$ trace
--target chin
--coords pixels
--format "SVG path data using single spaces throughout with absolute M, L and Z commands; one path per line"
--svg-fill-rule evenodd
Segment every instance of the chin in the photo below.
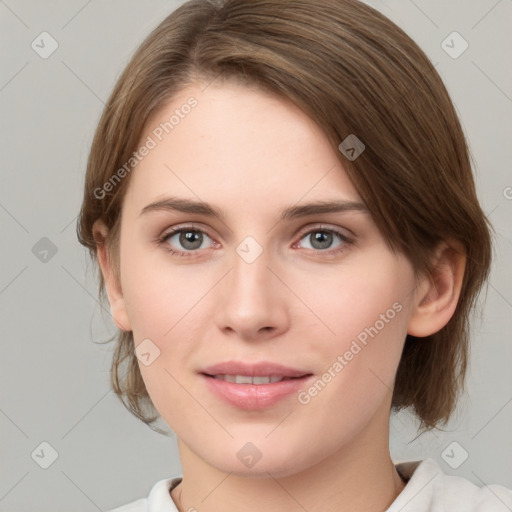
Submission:
M 262 442 L 247 443 L 231 442 L 230 446 L 220 445 L 218 454 L 209 452 L 204 454 L 204 460 L 210 465 L 225 473 L 231 473 L 239 477 L 261 479 L 273 477 L 280 478 L 291 476 L 312 466 L 323 457 L 319 456 L 319 460 L 313 460 L 304 453 L 304 446 L 280 446 L 279 450 L 268 441 L 264 447 Z M 226 458 L 226 452 L 232 452 L 235 456 Z

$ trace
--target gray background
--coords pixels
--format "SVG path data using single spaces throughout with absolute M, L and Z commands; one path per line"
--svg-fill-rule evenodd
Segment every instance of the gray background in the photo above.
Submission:
M 105 100 L 133 51 L 154 26 L 182 2 L 174 1 L 0 0 L 1 68 L 0 91 L 1 119 L 1 166 L 0 211 L 2 243 L 0 298 L 3 331 L 0 383 L 0 511 L 24 511 L 105 510 L 146 495 L 156 480 L 181 474 L 175 439 L 157 434 L 129 414 L 109 388 L 109 369 L 113 344 L 94 344 L 115 332 L 110 316 L 97 302 L 95 273 L 86 253 L 76 240 L 75 223 L 82 196 L 82 185 L 88 151 Z M 512 296 L 511 245 L 512 177 L 510 167 L 512 152 L 512 72 L 510 68 L 512 0 L 448 1 L 375 0 L 371 3 L 407 31 L 429 55 L 450 90 L 471 146 L 480 199 L 496 230 L 496 255 L 482 317 L 475 322 L 468 393 L 446 431 L 426 434 L 416 440 L 416 423 L 406 413 L 392 419 L 391 449 L 395 461 L 434 457 L 446 473 L 461 475 L 480 485 L 493 482 L 512 487 L 512 394 L 511 359 Z M 440 43 L 455 30 L 470 44 L 457 59 L 447 54 Z M 56 51 L 44 60 L 30 45 L 45 30 L 59 43 Z M 51 448 L 40 443 L 47 441 L 59 456 L 46 470 L 39 465 L 51 462 Z M 461 48 L 462 40 L 448 40 L 453 52 Z

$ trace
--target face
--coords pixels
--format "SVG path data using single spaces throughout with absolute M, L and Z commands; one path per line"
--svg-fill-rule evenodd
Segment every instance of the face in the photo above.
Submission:
M 145 347 L 139 366 L 154 405 L 182 443 L 206 463 L 221 470 L 240 474 L 285 476 L 313 465 L 333 453 L 349 449 L 365 430 L 378 427 L 385 433 L 394 378 L 414 301 L 414 273 L 408 260 L 388 248 L 343 168 L 343 156 L 332 149 L 321 129 L 290 102 L 240 85 L 195 84 L 182 91 L 149 122 L 141 143 L 151 138 L 157 143 L 134 169 L 123 205 L 120 245 L 122 308 L 116 311 L 116 320 L 134 334 L 135 345 Z M 267 402 L 268 395 L 254 387 L 253 402 L 246 400 L 237 404 L 220 397 L 202 370 L 225 361 L 277 363 L 309 375 L 294 383 L 294 391 Z M 208 212 L 146 206 L 168 199 L 206 203 L 220 214 L 219 218 Z M 172 129 L 158 140 L 159 128 L 177 109 L 182 115 Z M 251 468 L 241 462 L 239 456 L 256 449 L 262 458 Z M 342 204 L 331 211 L 300 207 L 321 202 Z M 196 107 L 182 109 L 190 96 L 197 100 Z

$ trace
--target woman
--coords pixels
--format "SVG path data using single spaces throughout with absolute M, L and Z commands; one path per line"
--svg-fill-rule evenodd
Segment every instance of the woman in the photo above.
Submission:
M 454 409 L 466 369 L 469 315 L 488 274 L 491 256 L 490 228 L 476 196 L 466 143 L 454 109 L 442 81 L 422 51 L 402 30 L 372 8 L 353 0 L 305 1 L 191 0 L 172 13 L 146 38 L 117 82 L 99 123 L 90 153 L 78 234 L 101 268 L 100 292 L 106 290 L 119 335 L 112 369 L 112 386 L 127 408 L 149 425 L 161 415 L 177 436 L 183 475 L 157 482 L 148 496 L 117 511 L 388 510 L 506 510 L 512 506 L 512 492 L 498 485 L 482 489 L 462 478 L 446 476 L 432 459 L 395 466 L 389 454 L 389 412 L 410 407 L 425 431 L 447 421 Z

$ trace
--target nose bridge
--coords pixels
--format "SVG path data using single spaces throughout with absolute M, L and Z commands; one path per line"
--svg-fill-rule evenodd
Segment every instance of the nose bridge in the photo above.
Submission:
M 245 239 L 236 249 L 236 253 L 233 258 L 233 267 L 229 281 L 230 291 L 233 297 L 237 297 L 240 305 L 246 304 L 252 307 L 258 306 L 261 307 L 270 302 L 270 297 L 267 292 L 271 291 L 271 280 L 273 276 L 268 268 L 269 264 L 269 255 L 268 251 L 264 251 L 262 246 L 254 240 L 249 240 Z
M 217 319 L 219 328 L 235 331 L 242 337 L 251 338 L 262 332 L 281 330 L 287 323 L 287 316 L 279 287 L 275 277 L 268 267 L 271 266 L 271 255 L 252 237 L 247 237 L 236 247 L 231 263 L 231 271 L 226 275 L 225 282 L 221 290 L 222 297 L 218 304 L 218 312 Z

